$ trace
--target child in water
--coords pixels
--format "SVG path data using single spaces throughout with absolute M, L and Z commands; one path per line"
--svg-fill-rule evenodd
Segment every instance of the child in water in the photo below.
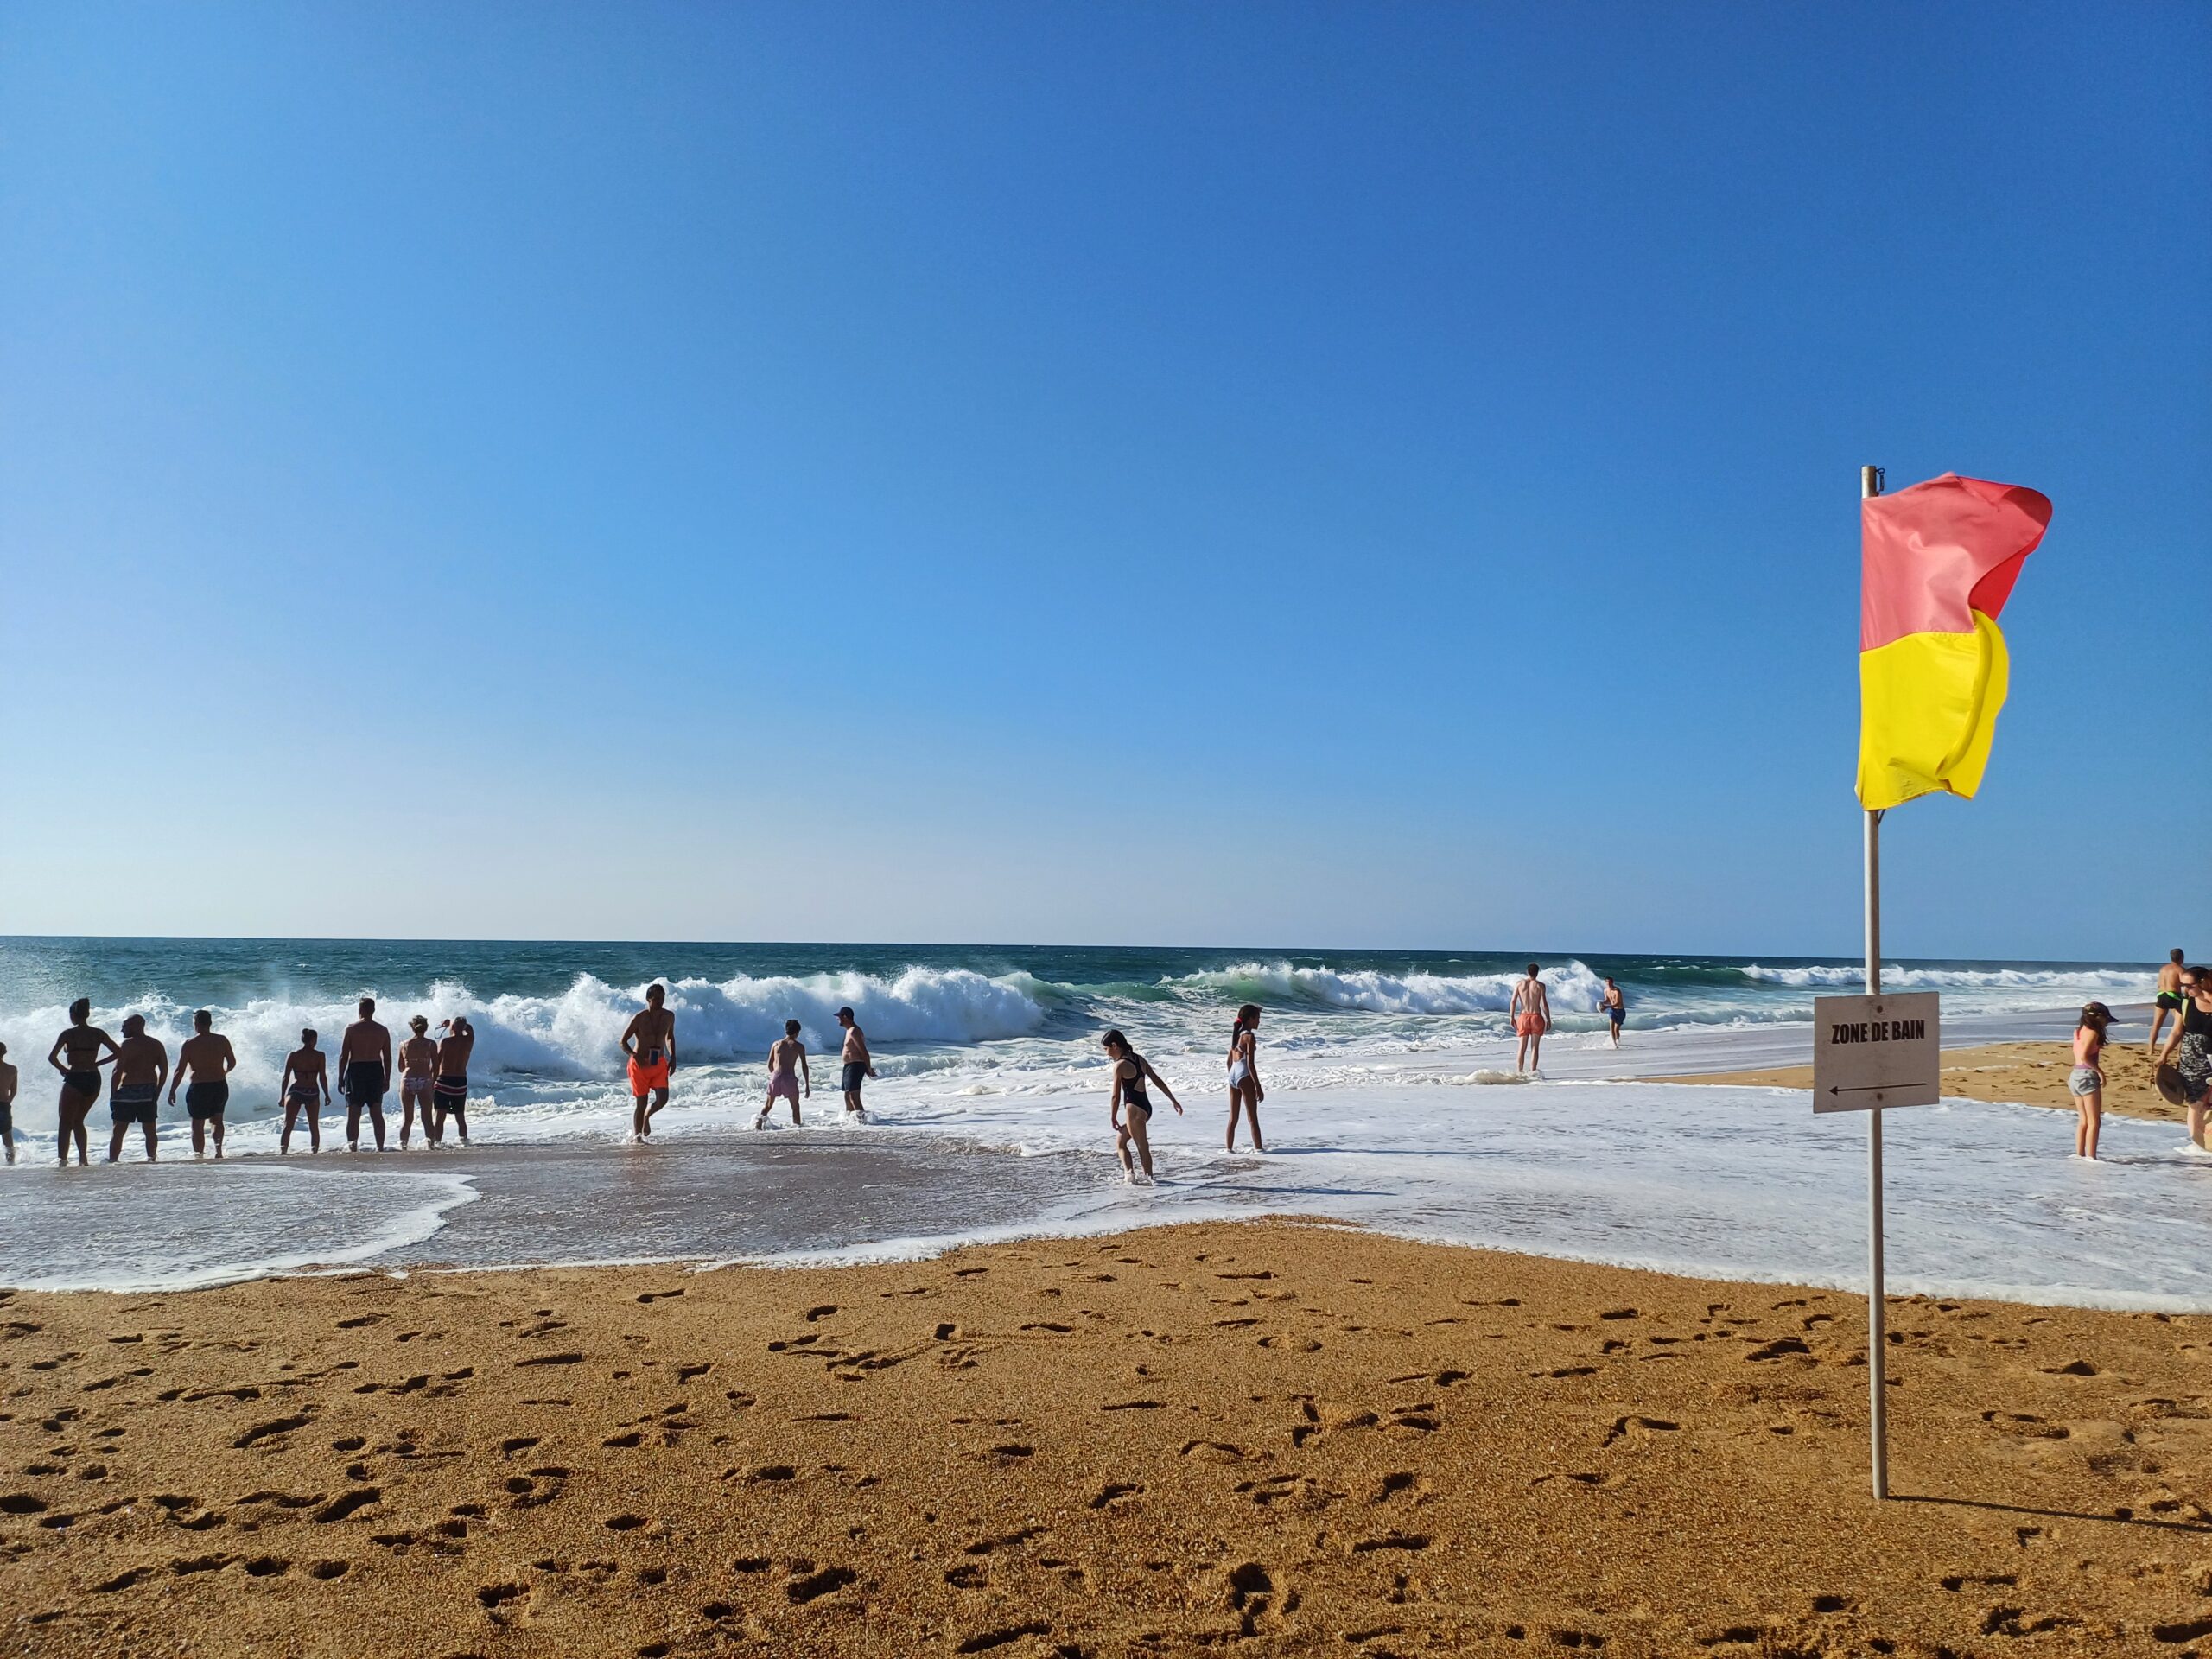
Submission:
M 2076 1132 L 2076 1157 L 2095 1161 L 2101 1117 L 2101 1092 L 2105 1080 L 2101 1067 L 2101 1057 L 2113 1015 L 2107 1007 L 2101 1001 L 2092 1001 L 2084 1006 L 2073 1039 L 2074 1065 L 2069 1077 L 2069 1087 L 2079 1113 Z

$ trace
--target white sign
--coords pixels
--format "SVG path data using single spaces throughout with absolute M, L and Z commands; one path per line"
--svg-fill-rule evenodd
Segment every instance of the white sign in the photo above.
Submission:
M 1940 995 L 1925 992 L 1891 995 L 1815 997 L 1815 1111 L 1855 1110 L 1936 1103 L 1940 1097 Z

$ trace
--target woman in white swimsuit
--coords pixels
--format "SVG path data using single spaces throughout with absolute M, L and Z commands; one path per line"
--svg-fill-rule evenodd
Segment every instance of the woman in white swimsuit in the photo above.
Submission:
M 1265 1152 L 1257 1111 L 1258 1105 L 1264 1100 L 1264 1092 L 1256 1071 L 1256 1030 L 1262 1011 L 1257 1005 L 1247 1003 L 1238 1010 L 1227 1058 L 1230 1111 L 1226 1140 L 1227 1150 L 1234 1152 L 1240 1115 L 1249 1122 L 1254 1151 Z

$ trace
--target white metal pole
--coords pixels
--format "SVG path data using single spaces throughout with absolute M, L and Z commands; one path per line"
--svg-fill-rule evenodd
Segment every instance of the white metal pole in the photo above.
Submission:
M 1868 1319 L 1870 1408 L 1869 1422 L 1872 1492 L 1878 1502 L 1888 1497 L 1885 1397 L 1885 1332 L 1883 1192 L 1883 1110 L 1878 1105 L 1868 1113 L 1869 1314 Z M 1864 814 L 1865 983 L 1867 995 L 1879 995 L 1882 988 L 1881 966 L 1879 834 L 1882 812 L 1870 810 Z M 1862 467 L 1862 500 L 1879 494 L 1878 468 Z

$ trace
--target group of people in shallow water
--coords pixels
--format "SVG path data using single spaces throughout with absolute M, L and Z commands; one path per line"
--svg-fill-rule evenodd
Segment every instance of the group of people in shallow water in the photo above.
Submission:
M 372 997 L 362 996 L 333 1063 L 314 1028 L 305 1028 L 279 1073 L 280 1152 L 289 1154 L 295 1132 L 304 1124 L 310 1151 L 321 1151 L 321 1114 L 340 1096 L 346 1102 L 347 1148 L 358 1152 L 365 1116 L 378 1151 L 386 1147 L 385 1101 L 396 1084 L 402 1108 L 397 1144 L 406 1149 L 419 1120 L 424 1147 L 467 1146 L 468 1069 L 476 1034 L 466 1015 L 436 1022 L 418 1013 L 407 1021 L 410 1036 L 395 1046 Z M 65 1166 L 73 1142 L 80 1166 L 88 1160 L 87 1119 L 107 1082 L 112 1123 L 108 1162 L 120 1159 L 132 1125 L 142 1127 L 147 1159 L 158 1159 L 157 1112 L 164 1088 L 173 1106 L 181 1087 L 195 1155 L 221 1158 L 236 1052 L 204 1008 L 193 1015 L 194 1035 L 180 1045 L 173 1069 L 165 1044 L 147 1032 L 143 1015 L 125 1018 L 119 1043 L 90 1021 L 90 1000 L 78 999 L 48 1058 L 60 1076 L 58 1151 Z M 677 1057 L 676 1019 L 662 984 L 653 983 L 620 1039 L 633 1105 L 631 1140 L 649 1142 L 654 1116 L 667 1106 Z M 1150 1128 L 1154 1086 L 1179 1116 L 1185 1109 L 1173 1090 L 1118 1028 L 1100 1039 L 1112 1065 L 1109 1120 L 1122 1166 L 1134 1182 L 1153 1179 Z M 1248 1002 L 1236 1014 L 1225 1060 L 1230 1109 L 1225 1147 L 1235 1152 L 1242 1123 L 1255 1152 L 1265 1152 L 1258 1109 L 1265 1098 L 1256 1052 L 1262 1008 Z M 795 1018 L 767 1052 L 767 1090 L 752 1127 L 765 1129 L 779 1099 L 797 1126 L 811 1090 L 810 1057 Z M 864 1034 L 850 1006 L 837 1009 L 844 1113 L 864 1122 L 863 1084 L 878 1074 Z M 1510 1007 L 1523 1062 L 1535 1059 L 1551 1022 L 1548 994 L 1532 963 Z M 0 1044 L 0 1144 L 15 1161 L 11 1116 L 16 1076 Z M 1625 1003 L 1610 978 L 1604 1003 L 1617 1045 Z
M 180 1044 L 173 1068 L 166 1045 L 147 1032 L 143 1016 L 131 1014 L 122 1021 L 120 1042 L 90 1021 L 90 1000 L 79 998 L 69 1007 L 70 1024 L 55 1040 L 48 1059 L 61 1079 L 57 1112 L 59 1160 L 66 1167 L 73 1143 L 80 1166 L 88 1162 L 87 1118 L 106 1086 L 112 1126 L 107 1162 L 119 1160 L 133 1125 L 142 1128 L 147 1160 L 159 1159 L 157 1116 L 163 1096 L 174 1106 L 181 1088 L 195 1157 L 222 1158 L 236 1052 L 205 1008 L 193 1014 L 194 1034 Z M 334 1070 L 340 1095 L 346 1100 L 348 1148 L 358 1151 L 362 1118 L 367 1116 L 378 1150 L 386 1144 L 383 1103 L 397 1073 L 402 1106 L 399 1145 L 406 1147 L 418 1119 L 426 1147 L 439 1147 L 450 1136 L 467 1146 L 467 1069 L 475 1033 L 465 1015 L 438 1022 L 435 1039 L 427 1016 L 416 1014 L 408 1022 L 411 1035 L 395 1050 L 389 1030 L 375 1019 L 375 1000 L 364 996 L 341 1040 Z M 315 1028 L 303 1028 L 279 1076 L 278 1097 L 283 1112 L 279 1149 L 286 1154 L 303 1118 L 312 1151 L 321 1150 L 321 1112 L 333 1104 L 333 1066 Z M 12 1112 L 16 1076 L 0 1046 L 0 1137 L 9 1162 L 15 1162 Z

